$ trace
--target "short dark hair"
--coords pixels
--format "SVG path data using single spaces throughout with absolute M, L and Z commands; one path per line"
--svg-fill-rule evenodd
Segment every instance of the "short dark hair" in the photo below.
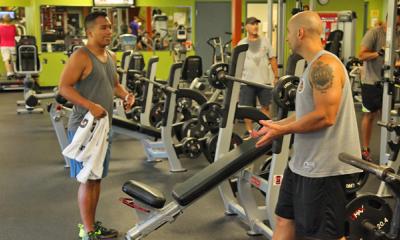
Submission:
M 85 18 L 84 23 L 85 29 L 89 28 L 91 24 L 95 22 L 95 21 L 98 17 L 102 17 L 106 18 L 107 17 L 107 13 L 102 11 L 96 11 L 89 13 Z

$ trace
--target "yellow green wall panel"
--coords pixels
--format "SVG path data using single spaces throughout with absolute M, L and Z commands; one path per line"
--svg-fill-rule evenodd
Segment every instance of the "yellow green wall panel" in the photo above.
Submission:
M 324 11 L 335 11 L 350 10 L 355 12 L 357 16 L 356 25 L 356 34 L 355 45 L 356 49 L 355 50 L 357 56 L 359 51 L 361 41 L 363 36 L 364 17 L 364 0 L 352 0 L 350 5 L 350 1 L 346 0 L 331 0 L 328 4 L 324 5 L 317 4 L 315 5 L 316 9 L 314 10 L 323 12 Z
M 0 0 L 0 6 L 17 7 L 23 7 L 30 6 L 31 4 L 30 0 Z

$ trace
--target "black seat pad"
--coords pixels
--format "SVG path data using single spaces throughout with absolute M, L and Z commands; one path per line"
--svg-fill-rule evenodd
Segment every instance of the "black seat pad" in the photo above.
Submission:
M 139 123 L 134 122 L 130 120 L 117 116 L 113 116 L 112 125 L 115 126 L 129 130 L 139 132 L 150 136 L 156 138 L 161 138 L 161 132 L 159 129 L 152 127 L 148 126 L 144 126 Z
M 267 152 L 271 150 L 271 145 L 267 145 L 259 148 L 254 147 L 257 140 L 254 139 L 246 141 L 238 147 L 226 154 L 221 158 L 199 172 L 174 188 L 172 195 L 177 202 L 182 206 L 186 206 L 209 191 L 234 174 Z
M 129 180 L 123 185 L 122 190 L 124 192 L 136 200 L 137 200 L 152 207 L 159 209 L 163 207 L 166 201 L 166 200 L 163 194 L 158 190 L 143 183 L 132 180 Z

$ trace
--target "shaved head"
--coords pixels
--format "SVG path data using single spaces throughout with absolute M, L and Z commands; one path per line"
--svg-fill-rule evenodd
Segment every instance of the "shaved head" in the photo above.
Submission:
M 321 19 L 317 13 L 312 11 L 305 11 L 296 14 L 289 19 L 287 30 L 288 30 L 287 39 L 289 46 L 293 52 L 298 54 L 306 58 L 305 55 L 309 53 L 313 49 L 317 50 L 323 48 L 321 41 L 321 35 L 323 31 L 323 24 Z
M 309 35 L 315 35 L 320 36 L 322 33 L 323 24 L 321 19 L 317 13 L 312 11 L 306 11 L 298 13 L 291 17 L 288 24 L 289 26 L 293 27 L 293 30 L 298 31 L 296 30 L 303 29 Z

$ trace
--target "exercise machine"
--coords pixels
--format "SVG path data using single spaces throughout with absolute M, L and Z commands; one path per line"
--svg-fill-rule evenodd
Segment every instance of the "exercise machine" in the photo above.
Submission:
M 231 54 L 230 51 L 230 45 L 232 41 L 231 39 L 222 45 L 222 38 L 218 36 L 216 37 L 208 38 L 207 43 L 212 49 L 213 55 L 213 59 L 212 64 L 219 63 L 228 63 L 229 65 L 229 59 Z
M 237 194 L 232 190 L 231 183 L 227 181 L 219 185 L 218 188 L 225 206 L 225 211 L 227 215 L 237 215 L 250 228 L 248 235 L 257 235 L 261 234 L 271 238 L 274 225 L 274 220 L 273 213 L 277 201 L 278 193 L 285 167 L 289 158 L 289 153 L 290 135 L 287 135 L 282 138 L 280 144 L 278 141 L 273 148 L 273 156 L 270 162 L 270 170 L 267 180 L 260 176 L 258 170 L 268 160 L 264 159 L 254 162 L 254 164 L 243 170 L 236 175 L 237 189 Z M 236 113 L 235 107 L 239 99 L 240 84 L 248 82 L 239 79 L 244 62 L 246 52 L 249 45 L 239 45 L 234 50 L 233 59 L 238 59 L 237 62 L 233 62 L 232 69 L 240 68 L 235 72 L 231 71 L 231 75 L 236 77 L 227 76 L 226 72 L 217 67 L 219 64 L 212 68 L 210 72 L 211 77 L 215 76 L 221 80 L 213 84 L 219 83 L 228 86 L 227 96 L 231 95 L 230 102 L 225 102 L 224 107 L 227 120 L 221 124 L 215 157 L 216 162 L 231 149 L 227 140 L 232 136 L 233 122 L 232 120 Z M 278 85 L 280 89 L 275 89 L 276 95 L 285 98 L 285 104 L 277 102 L 278 106 L 285 106 L 285 109 L 280 108 L 278 117 L 285 118 L 288 110 L 294 110 L 294 99 L 296 91 L 296 87 L 297 77 L 283 77 Z M 253 194 L 254 188 L 258 189 L 265 194 L 265 206 L 258 206 Z M 271 88 L 265 85 L 261 85 L 256 87 Z M 270 221 L 268 225 L 265 224 L 266 220 Z M 286 150 L 281 152 L 281 148 Z M 290 105 L 293 109 L 288 108 Z M 254 83 L 249 84 L 254 85 Z
M 44 97 L 48 97 L 45 95 L 37 95 L 34 89 L 35 85 L 35 80 L 32 76 L 37 76 L 41 70 L 41 65 L 39 60 L 39 56 L 38 49 L 36 45 L 36 40 L 34 36 L 21 36 L 20 40 L 16 46 L 16 53 L 14 61 L 14 66 L 16 74 L 24 76 L 24 101 L 17 101 L 18 106 L 23 106 L 25 107 L 17 110 L 17 114 L 28 113 L 43 113 L 43 108 L 36 107 L 39 103 L 38 99 L 43 96 Z

